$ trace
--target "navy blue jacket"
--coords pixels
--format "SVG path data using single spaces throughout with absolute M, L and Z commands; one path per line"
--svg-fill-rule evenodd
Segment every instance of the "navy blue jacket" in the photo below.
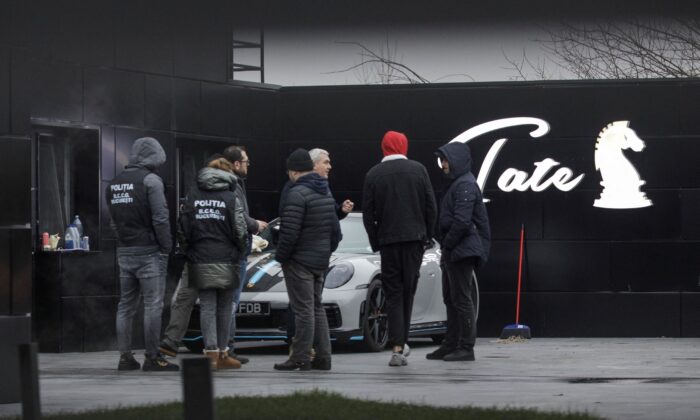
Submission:
M 328 181 L 316 173 L 312 172 L 301 177 L 290 187 L 285 195 L 281 204 L 281 220 L 278 244 L 275 259 L 282 264 L 293 261 L 311 269 L 324 270 L 328 268 L 331 253 L 337 248 L 340 237 L 340 228 L 335 209 L 335 202 L 328 192 Z
M 490 247 L 490 235 L 489 222 L 481 191 L 474 176 L 471 172 L 472 162 L 470 150 L 466 143 L 454 142 L 443 146 L 438 149 L 445 157 L 449 163 L 450 171 L 448 175 L 450 183 L 442 199 L 438 222 L 439 226 L 438 232 L 444 257 L 451 262 L 457 261 L 469 257 L 478 257 L 477 265 L 481 266 L 487 261 Z

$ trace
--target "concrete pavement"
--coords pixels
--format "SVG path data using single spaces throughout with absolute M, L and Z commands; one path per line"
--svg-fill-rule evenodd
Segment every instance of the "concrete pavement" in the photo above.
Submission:
M 261 346 L 257 343 L 246 343 L 242 352 L 252 360 L 240 370 L 215 372 L 215 391 L 217 396 L 285 394 L 300 390 L 319 389 L 336 392 L 348 397 L 387 401 L 399 401 L 440 406 L 524 407 L 556 411 L 584 411 L 613 419 L 700 419 L 700 339 L 657 338 L 574 338 L 564 339 L 535 338 L 520 342 L 506 342 L 494 339 L 478 339 L 475 362 L 426 361 L 425 355 L 437 347 L 429 341 L 413 341 L 408 367 L 388 367 L 390 353 L 359 353 L 346 348 L 337 350 L 333 357 L 333 369 L 329 372 L 277 372 L 272 369 L 273 364 L 286 359 L 286 345 Z M 42 412 L 80 411 L 103 407 L 128 406 L 181 400 L 182 391 L 179 373 L 116 372 L 117 352 L 39 354 Z M 20 404 L 0 404 L 0 416 L 21 413 Z M 178 358 L 194 356 L 186 352 Z M 143 359 L 140 351 L 136 359 Z

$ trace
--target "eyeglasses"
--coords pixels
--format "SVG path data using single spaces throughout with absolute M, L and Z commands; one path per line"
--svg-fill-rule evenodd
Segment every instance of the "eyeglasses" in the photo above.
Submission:
M 250 160 L 239 160 L 238 162 L 242 163 L 240 164 L 245 164 L 249 166 L 251 165 L 251 164 Z

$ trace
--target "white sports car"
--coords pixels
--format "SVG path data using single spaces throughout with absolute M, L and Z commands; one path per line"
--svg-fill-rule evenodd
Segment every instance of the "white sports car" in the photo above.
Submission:
M 381 351 L 388 341 L 387 317 L 385 309 L 385 296 L 382 289 L 379 253 L 373 253 L 363 225 L 361 213 L 350 213 L 341 223 L 343 238 L 332 257 L 325 279 L 323 302 L 326 312 L 332 341 L 342 343 L 359 342 L 369 351 Z M 274 251 L 280 219 L 275 219 L 261 235 L 269 244 L 266 249 L 249 255 L 246 280 L 237 314 L 237 340 L 287 340 L 288 309 L 289 301 L 280 264 L 274 260 Z M 446 312 L 442 297 L 439 245 L 434 240 L 431 247 L 425 251 L 414 301 L 409 337 L 430 337 L 436 342 L 441 342 L 446 331 Z M 183 342 L 191 351 L 201 352 L 202 342 L 199 324 L 199 312 L 197 307 L 190 320 L 190 327 Z M 475 288 L 472 296 L 477 314 L 479 302 L 478 286 L 474 277 Z

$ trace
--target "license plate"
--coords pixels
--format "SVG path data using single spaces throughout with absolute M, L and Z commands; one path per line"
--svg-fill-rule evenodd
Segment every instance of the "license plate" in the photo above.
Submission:
M 240 302 L 237 311 L 237 315 L 242 316 L 262 316 L 270 314 L 270 302 Z

